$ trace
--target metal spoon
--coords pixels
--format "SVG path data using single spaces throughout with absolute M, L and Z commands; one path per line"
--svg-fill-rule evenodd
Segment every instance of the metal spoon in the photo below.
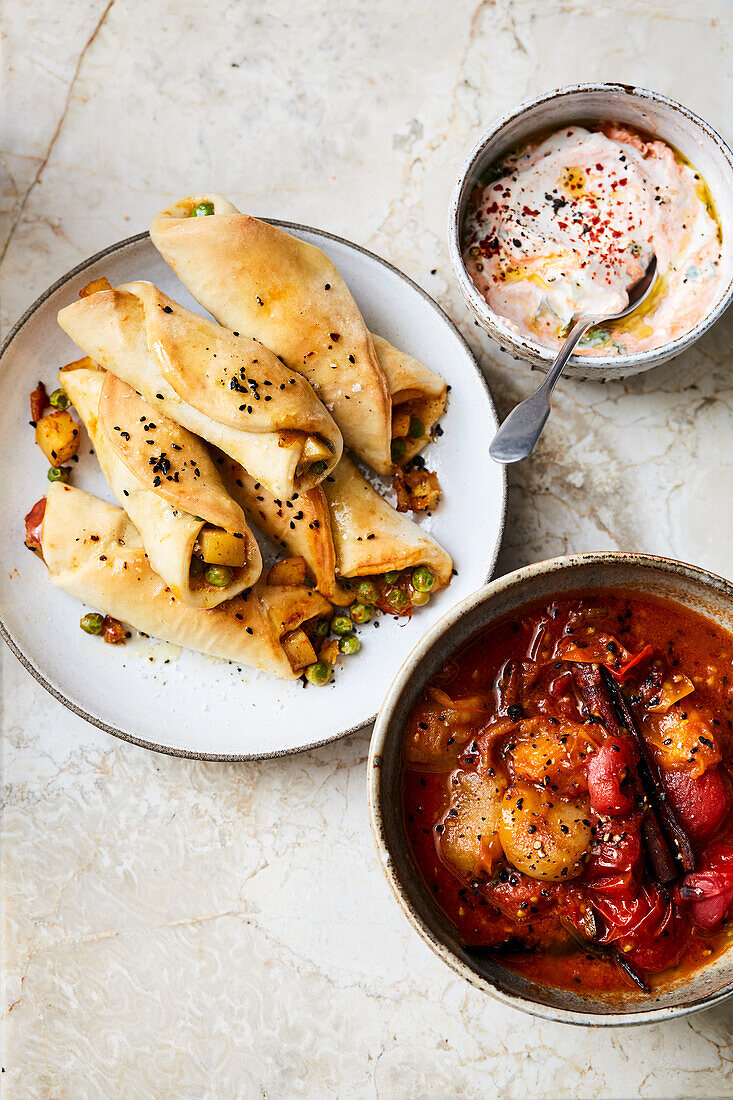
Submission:
M 498 462 L 505 464 L 515 463 L 529 456 L 535 448 L 551 410 L 550 396 L 567 362 L 581 337 L 591 328 L 599 324 L 621 319 L 636 309 L 652 290 L 657 276 L 657 259 L 653 256 L 642 278 L 630 288 L 628 306 L 621 312 L 611 316 L 588 316 L 577 319 L 545 378 L 535 393 L 516 406 L 501 425 L 489 448 L 490 455 Z

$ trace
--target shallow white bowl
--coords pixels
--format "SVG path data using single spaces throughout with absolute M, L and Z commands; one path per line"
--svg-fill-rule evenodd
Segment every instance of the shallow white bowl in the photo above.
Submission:
M 622 1000 L 608 1001 L 597 995 L 585 996 L 531 981 L 489 959 L 479 959 L 464 950 L 450 921 L 436 904 L 413 859 L 403 819 L 401 786 L 403 737 L 407 718 L 428 681 L 463 643 L 501 617 L 533 601 L 576 590 L 620 587 L 670 599 L 703 615 L 733 632 L 733 584 L 700 568 L 659 557 L 626 553 L 600 552 L 559 558 L 526 567 L 493 581 L 455 607 L 425 635 L 400 670 L 379 713 L 371 744 L 367 780 L 372 829 L 382 866 L 402 910 L 423 939 L 451 968 L 478 988 L 513 1007 L 546 1019 L 588 1026 L 612 1026 L 659 1022 L 716 1005 L 733 994 L 733 946 L 726 954 L 667 991 L 656 994 L 631 994 Z
M 510 150 L 526 142 L 539 132 L 568 125 L 605 120 L 628 124 L 671 144 L 701 173 L 708 186 L 720 223 L 723 237 L 722 274 L 718 295 L 709 312 L 690 332 L 656 349 L 627 355 L 607 356 L 573 356 L 565 369 L 565 375 L 581 378 L 617 378 L 645 371 L 677 355 L 693 345 L 725 311 L 733 299 L 733 152 L 716 131 L 684 106 L 651 90 L 614 83 L 590 83 L 568 86 L 526 101 L 497 121 L 477 142 L 460 170 L 451 198 L 448 233 L 451 263 L 462 295 L 478 324 L 506 351 L 546 371 L 557 353 L 514 331 L 504 318 L 492 311 L 469 277 L 462 256 L 463 230 L 470 196 L 486 170 Z
M 397 269 L 352 243 L 314 229 L 280 222 L 289 232 L 323 249 L 342 272 L 371 328 L 423 360 L 453 387 L 441 425 L 444 435 L 426 447 L 425 458 L 440 478 L 445 497 L 432 516 L 420 521 L 451 554 L 459 575 L 408 623 L 385 617 L 358 630 L 363 647 L 326 687 L 303 689 L 302 681 L 288 682 L 188 650 L 135 637 L 123 648 L 108 646 L 78 629 L 83 606 L 49 582 L 44 565 L 25 549 L 23 517 L 48 487 L 45 464 L 28 423 L 28 395 L 40 378 L 51 384 L 60 366 L 80 354 L 57 324 L 56 315 L 89 280 L 106 275 L 114 285 L 137 279 L 149 279 L 189 309 L 201 310 L 151 244 L 147 232 L 109 247 L 64 276 L 32 305 L 0 349 L 0 429 L 8 471 L 3 487 L 4 524 L 0 526 L 0 632 L 27 669 L 46 689 L 77 714 L 112 734 L 159 751 L 209 759 L 249 759 L 298 751 L 339 737 L 373 720 L 395 672 L 425 630 L 491 575 L 504 524 L 505 477 L 487 453 L 497 423 L 487 386 L 464 340 L 437 304 Z M 85 442 L 72 479 L 76 486 L 111 500 L 109 489 Z M 263 543 L 263 553 L 268 564 L 274 552 Z

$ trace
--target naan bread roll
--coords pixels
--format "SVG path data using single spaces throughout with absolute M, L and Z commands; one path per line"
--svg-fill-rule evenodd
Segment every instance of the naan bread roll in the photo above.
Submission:
M 417 525 L 393 508 L 363 477 L 352 461 L 345 454 L 332 474 L 314 489 L 287 500 L 276 498 L 225 456 L 219 455 L 217 460 L 230 493 L 240 503 L 251 522 L 256 525 L 275 543 L 293 555 L 302 556 L 318 588 L 333 604 L 348 605 L 354 601 L 354 592 L 341 582 L 366 577 L 378 577 L 390 571 L 427 566 L 435 576 L 435 590 L 447 586 L 451 580 L 453 564 L 449 555 Z
M 231 203 L 217 194 L 185 198 L 157 215 L 150 229 L 152 241 L 191 293 L 222 324 L 256 338 L 281 355 L 289 367 L 304 374 L 312 382 L 340 428 L 347 446 L 382 475 L 391 472 L 391 404 L 388 386 L 362 315 L 339 271 L 321 250 L 292 236 L 284 230 L 239 212 Z M 204 200 L 215 208 L 212 216 L 190 217 L 193 208 Z
M 179 600 L 191 607 L 212 608 L 251 586 L 258 580 L 262 569 L 261 553 L 240 506 L 229 495 L 203 441 L 150 407 L 131 387 L 109 372 L 72 364 L 60 371 L 59 380 L 87 430 L 103 472 L 113 492 L 139 532 L 153 571 L 157 572 Z M 202 566 L 193 561 L 196 544 L 201 537 L 201 549 L 213 541 L 224 545 L 230 559 L 213 564 L 229 564 L 232 569 L 232 582 L 219 588 L 205 582 Z
M 89 357 L 133 387 L 156 410 L 222 449 L 275 492 L 289 494 L 313 487 L 337 464 L 343 444 L 339 429 L 306 380 L 250 335 L 240 337 L 183 308 L 149 282 L 135 282 L 89 295 L 59 311 L 58 319 L 61 326 Z
M 53 583 L 79 600 L 154 637 L 261 670 L 285 679 L 297 679 L 306 664 L 316 659 L 302 627 L 309 619 L 330 614 L 330 605 L 320 593 L 304 587 L 273 587 L 260 582 L 252 589 L 208 611 L 181 604 L 150 565 L 139 534 L 123 510 L 66 484 L 56 483 L 49 488 L 40 531 L 40 549 Z M 37 521 L 37 505 L 30 514 Z

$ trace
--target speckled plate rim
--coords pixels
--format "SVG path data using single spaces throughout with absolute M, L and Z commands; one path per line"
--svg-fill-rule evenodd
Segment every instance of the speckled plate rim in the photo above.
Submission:
M 72 701 L 49 682 L 42 671 L 26 655 L 0 617 L 0 636 L 20 663 L 49 694 L 78 717 L 116 738 L 149 750 L 171 756 L 207 761 L 230 762 L 243 762 L 291 756 L 327 745 L 369 726 L 377 718 L 376 713 L 363 721 L 323 738 L 298 747 L 251 754 L 228 754 L 204 753 L 162 745 L 133 735 L 105 722 Z M 306 232 L 345 246 L 376 262 L 397 276 L 423 299 L 438 315 L 462 345 L 485 392 L 493 430 L 498 428 L 496 409 L 488 384 L 467 342 L 456 325 L 443 309 L 425 290 L 392 264 L 364 247 L 330 232 L 295 222 L 267 218 L 263 220 L 282 229 Z M 31 304 L 13 326 L 0 346 L 0 371 L 5 353 L 16 337 L 46 300 L 70 280 L 101 260 L 123 249 L 150 238 L 149 231 L 143 231 L 109 245 L 86 259 L 62 275 Z M 492 577 L 503 538 L 506 522 L 507 490 L 506 469 L 500 470 L 500 517 L 495 544 L 488 562 L 486 581 Z
M 462 296 L 471 313 L 485 330 L 509 353 L 520 359 L 523 349 L 542 362 L 538 369 L 549 369 L 557 352 L 512 329 L 500 315 L 492 311 L 469 277 L 462 257 L 459 215 L 464 190 L 488 141 L 529 110 L 550 101 L 581 93 L 599 93 L 613 91 L 665 106 L 680 114 L 700 130 L 715 144 L 733 172 L 733 150 L 717 131 L 700 116 L 676 100 L 650 89 L 625 83 L 610 82 L 588 82 L 564 85 L 534 97 L 530 97 L 499 117 L 482 133 L 462 163 L 451 194 L 448 222 L 448 242 L 450 261 Z M 722 317 L 733 301 L 733 276 L 714 307 L 693 329 L 665 345 L 642 352 L 615 356 L 571 356 L 570 364 L 576 369 L 587 368 L 587 380 L 599 380 L 611 367 L 627 374 L 642 373 L 678 355 L 693 345 Z
M 664 1007 L 620 1014 L 600 1014 L 570 1010 L 541 1004 L 503 991 L 487 978 L 479 975 L 442 943 L 413 906 L 397 873 L 388 847 L 381 809 L 381 785 L 380 766 L 386 740 L 390 736 L 392 713 L 408 681 L 437 641 L 465 614 L 491 597 L 521 586 L 537 576 L 559 574 L 577 566 L 611 564 L 647 567 L 673 575 L 681 575 L 724 593 L 733 600 L 733 583 L 701 567 L 662 556 L 620 551 L 599 551 L 557 557 L 523 567 L 492 581 L 453 607 L 421 638 L 395 677 L 377 717 L 370 745 L 366 779 L 370 824 L 380 864 L 400 908 L 411 925 L 432 950 L 456 973 L 478 989 L 511 1008 L 545 1020 L 587 1027 L 621 1027 L 656 1023 L 693 1014 L 713 1007 L 733 997 L 733 981 L 728 987 L 684 1005 Z

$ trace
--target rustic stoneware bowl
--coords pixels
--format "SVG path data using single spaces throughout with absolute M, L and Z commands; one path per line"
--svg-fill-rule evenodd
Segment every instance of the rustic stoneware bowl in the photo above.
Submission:
M 542 131 L 567 125 L 605 120 L 628 124 L 671 144 L 700 171 L 709 188 L 723 234 L 723 273 L 718 296 L 709 312 L 692 331 L 659 348 L 634 354 L 611 356 L 572 356 L 564 374 L 581 378 L 618 378 L 644 371 L 675 356 L 693 345 L 723 313 L 733 298 L 733 154 L 726 143 L 707 123 L 678 103 L 652 91 L 615 83 L 589 83 L 568 86 L 525 102 L 497 121 L 479 140 L 462 166 L 451 198 L 448 233 L 451 262 L 462 295 L 478 324 L 506 351 L 546 371 L 557 353 L 515 332 L 502 317 L 492 311 L 471 280 L 462 258 L 463 229 L 470 196 L 484 172 L 507 152 Z
M 464 951 L 451 924 L 438 908 L 413 861 L 404 825 L 401 800 L 402 737 L 407 717 L 427 682 L 464 641 L 502 616 L 534 600 L 581 589 L 621 587 L 669 599 L 697 611 L 727 629 L 733 631 L 733 585 L 701 569 L 664 558 L 622 553 L 595 553 L 548 560 L 519 570 L 492 582 L 461 602 L 426 634 L 400 670 L 381 708 L 372 738 L 368 774 L 368 790 L 372 828 L 382 866 L 403 912 L 422 937 L 451 968 L 478 988 L 513 1007 L 547 1019 L 589 1026 L 617 1026 L 661 1021 L 711 1007 L 733 994 L 733 951 L 662 994 L 631 995 L 621 1001 L 565 991 L 531 981 L 490 960 L 479 960 Z

